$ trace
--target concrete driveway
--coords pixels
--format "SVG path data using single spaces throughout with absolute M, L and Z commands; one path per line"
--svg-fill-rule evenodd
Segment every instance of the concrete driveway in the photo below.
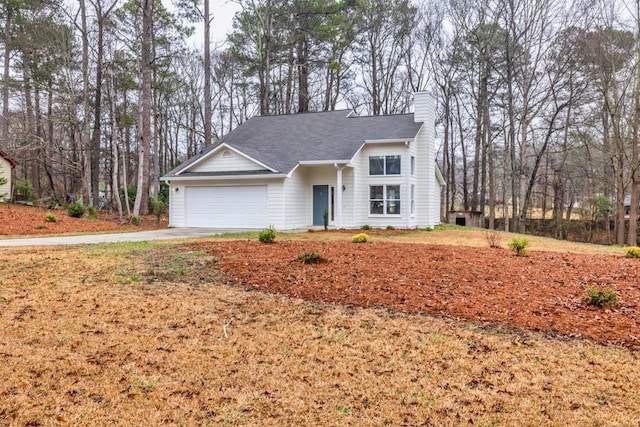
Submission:
M 111 234 L 93 234 L 70 236 L 59 236 L 36 238 L 0 239 L 0 247 L 46 246 L 51 245 L 64 245 L 129 242 L 157 240 L 183 239 L 212 236 L 230 232 L 246 231 L 244 230 L 228 230 L 205 228 L 171 228 L 167 229 L 133 232 L 127 232 Z

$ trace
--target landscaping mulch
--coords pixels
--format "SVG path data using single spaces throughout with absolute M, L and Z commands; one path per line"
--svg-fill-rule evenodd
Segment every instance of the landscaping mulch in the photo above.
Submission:
M 348 241 L 329 242 L 315 241 L 279 241 L 270 245 L 248 240 L 244 241 L 206 242 L 195 245 L 215 257 L 227 283 L 320 302 L 362 307 L 384 307 L 412 313 L 426 313 L 542 331 L 569 337 L 588 338 L 598 342 L 640 348 L 640 283 L 639 260 L 615 256 L 531 251 L 525 258 L 505 249 L 478 248 L 375 241 L 363 244 L 355 244 Z M 598 308 L 587 304 L 588 289 L 593 287 L 603 290 L 614 289 L 620 304 L 610 308 Z M 316 252 L 327 260 L 318 264 L 304 264 L 296 259 L 305 252 Z
M 78 233 L 101 232 L 113 232 L 129 230 L 166 229 L 168 222 L 166 217 L 158 221 L 156 217 L 152 215 L 142 216 L 140 225 L 135 225 L 126 220 L 120 220 L 117 214 L 106 212 L 98 212 L 98 219 L 90 219 L 87 214 L 81 218 L 72 218 L 63 208 L 51 209 L 25 205 L 2 203 L 0 207 L 0 238 L 5 237 Z

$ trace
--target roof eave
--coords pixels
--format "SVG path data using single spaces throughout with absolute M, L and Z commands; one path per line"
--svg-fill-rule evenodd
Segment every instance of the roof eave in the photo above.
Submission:
M 5 152 L 1 150 L 0 151 L 0 156 L 2 157 L 9 162 L 12 167 L 14 168 L 20 164 L 8 154 Z
M 314 160 L 310 161 L 299 161 L 298 163 L 301 165 L 324 165 L 345 164 L 349 164 L 351 160 Z
M 216 176 L 210 175 L 188 176 L 175 175 L 171 176 L 164 176 L 160 178 L 161 181 L 168 182 L 197 181 L 218 181 L 241 180 L 253 180 L 276 179 L 282 179 L 287 177 L 287 174 L 277 173 L 272 174 L 266 174 L 228 175 L 222 175 Z
M 407 143 L 411 142 L 415 140 L 415 137 L 408 137 L 404 138 L 382 139 L 377 139 L 365 140 L 364 143 L 367 144 L 376 144 L 397 143 Z

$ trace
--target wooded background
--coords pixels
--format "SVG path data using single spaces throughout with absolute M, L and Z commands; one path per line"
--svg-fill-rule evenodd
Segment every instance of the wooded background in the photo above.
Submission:
M 447 182 L 442 210 L 485 210 L 491 229 L 498 222 L 508 230 L 524 231 L 525 221 L 533 212 L 549 214 L 559 224 L 577 214 L 593 220 L 613 220 L 616 242 L 636 244 L 637 224 L 624 218 L 638 218 L 640 97 L 640 0 L 604 0 L 565 2 L 549 0 L 234 0 L 239 9 L 225 44 L 211 44 L 210 32 L 215 14 L 203 0 L 177 0 L 170 6 L 154 0 L 3 0 L 0 6 L 2 59 L 0 147 L 18 159 L 16 198 L 61 201 L 66 193 L 76 193 L 84 204 L 117 210 L 123 218 L 147 213 L 152 200 L 163 200 L 158 177 L 253 116 L 353 108 L 359 114 L 392 114 L 409 112 L 415 90 L 430 90 L 437 100 L 438 162 Z M 200 50 L 189 46 L 187 42 L 196 24 L 205 28 Z M 554 233 L 562 238 L 560 225 Z

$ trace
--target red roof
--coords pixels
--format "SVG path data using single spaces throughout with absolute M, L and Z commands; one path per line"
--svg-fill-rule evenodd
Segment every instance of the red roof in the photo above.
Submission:
M 13 167 L 15 167 L 19 165 L 18 162 L 5 152 L 1 150 L 0 151 L 0 156 L 6 159 L 12 166 Z

